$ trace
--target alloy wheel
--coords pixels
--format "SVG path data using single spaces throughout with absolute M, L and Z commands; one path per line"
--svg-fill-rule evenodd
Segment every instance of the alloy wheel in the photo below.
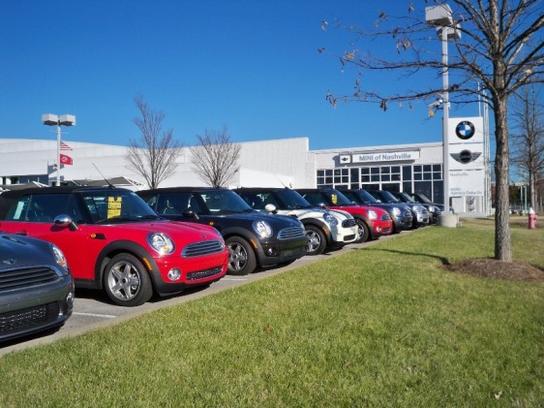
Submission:
M 233 242 L 228 245 L 229 253 L 229 269 L 236 271 L 242 271 L 247 264 L 248 260 L 248 254 L 245 248 L 241 244 L 236 242 Z
M 141 278 L 138 269 L 131 262 L 125 261 L 120 261 L 112 266 L 109 272 L 107 280 L 108 287 L 111 293 L 117 298 L 123 301 L 128 301 L 135 298 L 141 286 Z
M 312 253 L 314 252 L 320 247 L 321 243 L 321 238 L 317 232 L 316 231 L 308 230 L 306 233 L 307 240 L 306 251 L 308 253 Z

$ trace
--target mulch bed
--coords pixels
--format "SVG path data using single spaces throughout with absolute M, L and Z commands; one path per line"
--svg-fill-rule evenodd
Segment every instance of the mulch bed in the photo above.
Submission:
M 444 266 L 448 271 L 466 274 L 481 277 L 521 281 L 544 281 L 544 271 L 538 268 L 523 262 L 505 262 L 487 258 L 480 258 L 476 259 L 470 259 Z

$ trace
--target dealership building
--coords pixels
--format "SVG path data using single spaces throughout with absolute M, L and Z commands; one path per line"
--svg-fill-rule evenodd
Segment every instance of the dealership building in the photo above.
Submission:
M 241 143 L 239 171 L 231 182 L 231 187 L 281 187 L 306 188 L 330 186 L 342 189 L 364 188 L 423 193 L 438 204 L 443 202 L 442 142 L 310 150 L 308 137 L 255 141 Z M 107 179 L 125 180 L 117 183 L 133 189 L 145 188 L 144 179 L 127 165 L 127 146 L 87 143 L 65 140 L 68 151 L 62 151 L 73 159 L 73 165 L 61 167 L 61 181 L 87 184 L 85 180 L 100 180 L 102 173 Z M 53 184 L 56 179 L 56 140 L 20 139 L 0 139 L 0 181 L 4 189 L 10 189 L 15 184 L 30 183 Z M 190 148 L 184 148 L 179 156 L 177 169 L 173 175 L 162 183 L 160 187 L 177 186 L 200 186 L 205 185 L 192 168 Z M 465 194 L 452 198 L 452 205 L 458 213 L 480 215 L 485 213 L 485 197 L 478 191 L 472 196 Z M 469 178 L 484 178 L 484 172 L 464 173 Z M 484 180 L 473 180 L 472 184 L 483 185 Z

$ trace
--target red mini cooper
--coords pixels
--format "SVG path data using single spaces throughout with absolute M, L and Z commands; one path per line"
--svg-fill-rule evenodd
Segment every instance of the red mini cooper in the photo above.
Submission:
M 304 198 L 312 204 L 319 206 L 346 211 L 354 217 L 358 226 L 359 239 L 358 242 L 363 242 L 371 239 L 375 239 L 382 235 L 386 235 L 391 234 L 393 225 L 392 220 L 387 211 L 377 207 L 356 204 L 338 190 L 331 188 L 325 188 L 321 189 L 301 189 L 297 190 Z
M 163 220 L 140 198 L 129 190 L 112 188 L 67 187 L 49 187 L 6 192 L 0 195 L 0 230 L 44 239 L 57 245 L 65 254 L 77 287 L 103 289 L 114 303 L 125 306 L 135 306 L 147 302 L 154 293 L 165 295 L 181 292 L 186 286 L 207 285 L 222 278 L 227 271 L 228 252 L 222 237 L 214 228 L 208 226 Z

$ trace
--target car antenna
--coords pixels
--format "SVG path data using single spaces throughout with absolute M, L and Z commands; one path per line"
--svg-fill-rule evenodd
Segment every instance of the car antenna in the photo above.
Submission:
M 114 185 L 113 186 L 107 178 L 105 178 L 105 177 L 93 161 L 92 164 L 100 175 L 104 180 L 110 188 L 115 188 Z

